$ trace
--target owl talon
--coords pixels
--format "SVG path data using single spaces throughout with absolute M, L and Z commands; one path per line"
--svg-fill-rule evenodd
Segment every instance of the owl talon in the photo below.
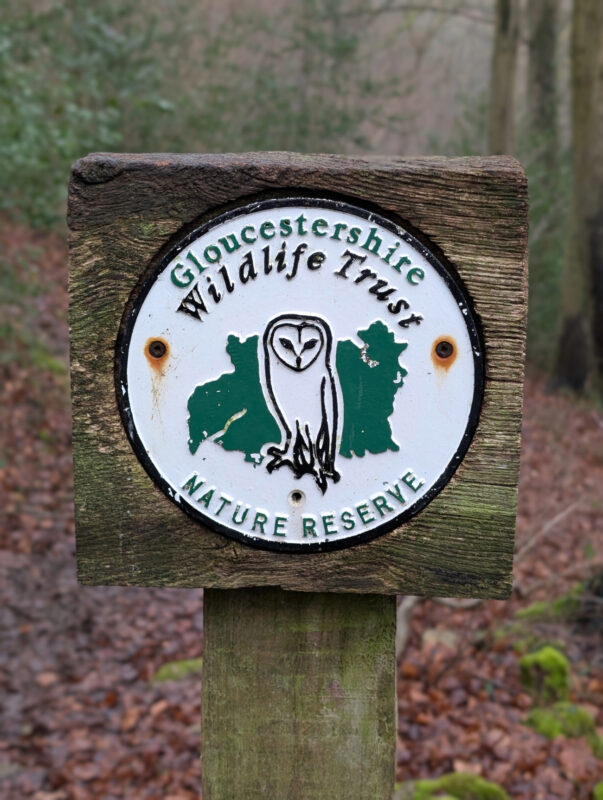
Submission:
M 328 486 L 327 479 L 329 478 L 335 483 L 339 482 L 341 475 L 335 470 L 320 470 L 315 476 L 315 480 L 319 488 L 324 495 Z
M 266 470 L 270 473 L 284 466 L 287 466 L 293 469 L 293 465 L 290 459 L 283 457 L 288 453 L 287 448 L 282 449 L 276 446 L 268 448 L 267 455 L 271 456 L 271 460 L 266 465 Z

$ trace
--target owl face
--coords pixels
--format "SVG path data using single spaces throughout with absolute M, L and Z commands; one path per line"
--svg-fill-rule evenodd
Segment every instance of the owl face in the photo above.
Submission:
M 315 322 L 307 320 L 297 320 L 293 319 L 284 319 L 274 326 L 270 334 L 269 345 L 276 355 L 279 361 L 294 371 L 300 372 L 311 366 L 316 360 L 323 350 L 325 345 L 325 335 L 321 327 Z

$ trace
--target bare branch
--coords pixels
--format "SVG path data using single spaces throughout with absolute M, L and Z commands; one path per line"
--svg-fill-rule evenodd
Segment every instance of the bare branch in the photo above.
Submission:
M 537 531 L 518 551 L 515 560 L 517 563 L 551 530 L 561 521 L 579 506 L 583 499 L 582 497 L 577 500 L 565 508 L 555 516 L 546 522 L 539 531 Z

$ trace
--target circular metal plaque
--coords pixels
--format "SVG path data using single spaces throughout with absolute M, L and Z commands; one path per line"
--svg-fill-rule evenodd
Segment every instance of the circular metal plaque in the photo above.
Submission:
M 342 201 L 304 197 L 290 197 L 260 201 L 215 217 L 185 237 L 150 273 L 126 311 L 118 346 L 118 400 L 126 431 L 138 456 L 153 480 L 183 511 L 222 534 L 259 547 L 290 552 L 309 552 L 353 545 L 389 531 L 419 512 L 450 479 L 470 443 L 479 415 L 483 382 L 483 349 L 467 296 L 440 260 L 408 231 L 377 213 Z

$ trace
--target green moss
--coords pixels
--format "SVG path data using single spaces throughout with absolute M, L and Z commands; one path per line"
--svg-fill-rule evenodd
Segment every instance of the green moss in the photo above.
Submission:
M 597 783 L 593 790 L 593 800 L 603 800 L 603 781 L 598 783 Z
M 148 238 L 153 236 L 156 232 L 157 227 L 154 223 L 150 222 L 142 222 L 140 226 L 141 231 L 144 237 Z
M 444 800 L 444 798 L 454 798 L 454 800 L 509 800 L 507 793 L 499 786 L 471 773 L 452 773 L 431 780 L 420 780 L 416 782 L 415 787 L 414 800 Z
M 545 636 L 538 626 L 532 626 L 532 620 L 516 620 L 502 624 L 493 630 L 493 637 L 498 641 L 503 640 L 507 640 L 515 652 L 521 655 L 540 649 L 548 645 L 558 649 L 562 649 L 564 645 L 562 639 L 551 638 L 549 630 Z
M 500 626 L 494 633 L 497 639 L 506 638 L 511 640 L 514 650 L 522 655 L 542 648 L 548 645 L 558 649 L 563 647 L 562 640 L 551 639 L 549 631 L 544 636 L 542 627 L 537 624 L 544 621 L 562 623 L 566 620 L 574 618 L 579 614 L 582 606 L 582 597 L 585 591 L 584 585 L 580 583 L 567 593 L 550 601 L 538 601 L 516 612 L 515 619 Z
M 548 611 L 551 604 L 545 601 L 537 601 L 526 607 L 517 611 L 515 615 L 517 619 L 524 619 L 529 620 L 536 619 L 540 619 L 548 615 Z
M 584 591 L 583 584 L 579 584 L 569 592 L 551 601 L 538 601 L 518 611 L 515 615 L 517 619 L 532 621 L 545 620 L 559 620 L 571 618 L 580 610 L 580 598 Z
M 598 735 L 594 719 L 587 710 L 568 702 L 558 702 L 549 708 L 537 708 L 532 710 L 528 716 L 526 724 L 547 738 L 553 739 L 559 736 L 565 736 L 573 738 L 584 736 L 589 743 L 595 756 L 603 759 L 603 738 Z
M 202 668 L 202 658 L 190 659 L 168 662 L 159 669 L 152 678 L 153 682 L 161 683 L 167 681 L 181 680 L 195 674 L 199 673 Z
M 548 645 L 535 652 L 524 656 L 520 660 L 520 675 L 522 684 L 538 698 L 539 702 L 544 703 L 567 699 L 569 694 L 569 684 L 570 672 L 569 663 L 565 656 L 555 648 Z
M 603 737 L 599 735 L 595 732 L 586 736 L 588 742 L 595 757 L 600 760 L 603 760 Z

